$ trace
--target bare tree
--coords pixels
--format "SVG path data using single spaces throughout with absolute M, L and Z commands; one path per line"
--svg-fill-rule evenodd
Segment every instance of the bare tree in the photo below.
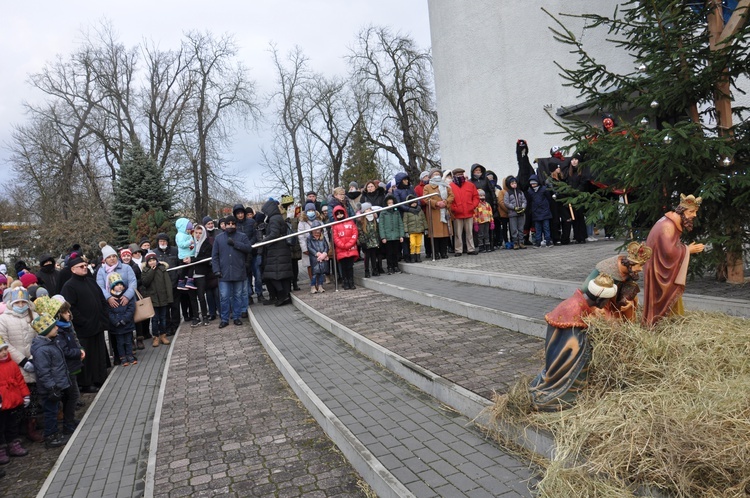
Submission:
M 288 145 L 296 179 L 293 183 L 298 191 L 299 199 L 305 198 L 305 185 L 303 157 L 301 149 L 304 133 L 308 130 L 305 126 L 314 110 L 321 96 L 311 94 L 311 89 L 314 84 L 316 77 L 308 67 L 308 60 L 299 47 L 295 47 L 287 56 L 288 67 L 279 57 L 277 48 L 272 44 L 270 49 L 275 67 L 278 73 L 277 78 L 278 89 L 272 96 L 272 100 L 276 100 L 278 121 L 282 131 L 286 135 L 281 143 Z M 276 158 L 283 157 L 276 153 Z
M 37 105 L 27 104 L 26 109 L 34 125 L 18 128 L 14 138 L 14 157 L 21 160 L 15 163 L 24 168 L 59 168 L 60 182 L 59 190 L 62 219 L 67 219 L 74 198 L 73 185 L 84 178 L 94 195 L 100 209 L 105 209 L 105 204 L 99 190 L 99 172 L 96 164 L 91 162 L 94 137 L 90 127 L 95 109 L 100 102 L 96 95 L 96 77 L 93 67 L 93 56 L 89 47 L 84 47 L 65 60 L 60 57 L 45 66 L 41 72 L 31 76 L 31 84 L 48 96 L 48 101 Z M 37 147 L 36 153 L 51 158 L 57 155 L 57 162 L 51 164 L 36 163 L 29 161 L 29 147 Z M 28 138 L 29 144 L 18 142 Z M 32 133 L 39 133 L 39 137 L 32 137 Z
M 241 63 L 236 60 L 237 48 L 232 37 L 227 35 L 216 38 L 211 33 L 188 32 L 183 43 L 183 51 L 191 57 L 190 72 L 194 87 L 189 104 L 194 126 L 185 128 L 185 132 L 179 135 L 184 138 L 190 129 L 194 134 L 194 140 L 180 140 L 183 150 L 194 158 L 191 162 L 191 171 L 193 176 L 195 213 L 199 218 L 208 214 L 209 204 L 209 182 L 212 172 L 220 169 L 219 154 L 214 155 L 212 164 L 211 150 L 217 151 L 225 148 L 230 139 L 232 122 L 254 123 L 260 116 L 260 110 L 256 102 L 255 83 L 248 78 L 247 71 Z
M 11 162 L 15 173 L 13 183 L 3 188 L 16 206 L 23 206 L 11 220 L 28 223 L 34 230 L 24 232 L 23 245 L 17 246 L 25 252 L 17 254 L 24 257 L 48 251 L 59 252 L 71 243 L 71 236 L 80 242 L 89 241 L 93 247 L 97 232 L 99 237 L 107 234 L 107 216 L 101 216 L 106 175 L 96 176 L 86 181 L 79 180 L 93 170 L 87 147 L 81 147 L 73 162 L 68 139 L 60 135 L 58 124 L 44 116 L 35 114 L 27 125 L 15 127 L 11 147 Z M 12 247 L 13 242 L 6 240 L 5 248 Z
M 119 41 L 111 23 L 105 21 L 93 29 L 84 33 L 83 42 L 72 54 L 58 57 L 29 79 L 31 84 L 43 94 L 43 101 L 26 105 L 27 122 L 15 127 L 11 148 L 11 162 L 24 191 L 26 204 L 31 206 L 45 230 L 56 220 L 75 225 L 88 217 L 98 219 L 89 225 L 104 228 L 109 217 L 105 215 L 126 149 L 138 143 L 152 156 L 168 183 L 171 197 L 182 201 L 181 210 L 192 211 L 199 217 L 216 208 L 209 198 L 209 184 L 212 194 L 226 199 L 238 182 L 224 171 L 224 155 L 236 123 L 255 123 L 260 114 L 255 98 L 254 84 L 237 58 L 237 49 L 231 36 L 216 37 L 208 33 L 188 32 L 178 50 L 161 50 L 148 43 L 130 48 Z M 82 227 L 73 228 L 79 233 L 90 233 Z
M 141 94 L 142 109 L 148 124 L 148 150 L 162 171 L 166 170 L 169 159 L 173 157 L 173 147 L 189 105 L 195 85 L 190 73 L 191 57 L 182 47 L 177 50 L 160 50 L 152 44 L 144 44 L 143 51 L 147 74 L 147 83 Z
M 312 94 L 311 101 L 314 105 L 313 112 L 307 116 L 303 125 L 310 134 L 321 143 L 326 155 L 332 182 L 334 186 L 339 185 L 346 147 L 358 121 L 359 117 L 353 97 L 349 91 L 347 82 L 338 78 L 328 79 L 318 75 L 310 89 Z M 312 174 L 310 185 L 314 187 Z
M 130 144 L 140 143 L 137 127 L 139 118 L 137 86 L 135 81 L 139 52 L 137 48 L 127 48 L 117 39 L 117 35 L 111 22 L 105 20 L 92 32 L 86 33 L 84 47 L 90 55 L 90 65 L 94 80 L 93 93 L 89 97 L 94 108 L 92 118 L 87 124 L 88 130 L 97 138 L 102 151 L 104 160 L 109 169 L 113 185 L 116 179 L 117 170 L 122 161 L 125 148 Z
M 434 103 L 431 72 L 431 58 L 429 50 L 419 50 L 411 38 L 397 34 L 392 34 L 388 28 L 371 26 L 361 31 L 357 38 L 357 44 L 348 57 L 359 100 L 373 125 L 367 127 L 370 142 L 394 156 L 414 181 L 422 170 L 439 164 L 436 139 L 437 119 Z
M 269 147 L 261 149 L 261 162 L 268 176 L 266 182 L 272 185 L 271 190 L 264 193 L 269 194 L 276 188 L 281 189 L 285 192 L 295 192 L 297 189 L 297 171 L 295 167 L 294 151 L 290 142 L 290 138 L 283 130 L 278 130 L 274 135 L 273 139 Z

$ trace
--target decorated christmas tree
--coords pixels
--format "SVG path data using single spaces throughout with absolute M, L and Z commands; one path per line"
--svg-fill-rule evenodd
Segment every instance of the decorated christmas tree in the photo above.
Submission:
M 610 225 L 624 227 L 624 235 L 644 239 L 653 223 L 679 202 L 679 193 L 701 195 L 703 202 L 692 238 L 710 245 L 697 268 L 716 270 L 717 278 L 735 283 L 743 282 L 743 255 L 749 239 L 750 211 L 750 125 L 747 108 L 738 104 L 737 99 L 750 89 L 748 74 L 750 67 L 750 0 L 654 1 L 627 1 L 614 8 L 611 16 L 591 14 L 552 14 L 554 38 L 569 46 L 578 59 L 576 67 L 559 67 L 566 84 L 578 90 L 583 111 L 555 118 L 565 136 L 583 156 L 596 188 L 584 193 L 566 191 L 571 202 L 591 212 L 602 212 Z M 620 74 L 594 58 L 587 47 L 564 25 L 568 17 L 585 19 L 586 29 L 607 30 L 607 40 L 632 58 L 632 71 Z M 615 125 L 609 130 L 591 122 L 593 116 L 610 118 Z

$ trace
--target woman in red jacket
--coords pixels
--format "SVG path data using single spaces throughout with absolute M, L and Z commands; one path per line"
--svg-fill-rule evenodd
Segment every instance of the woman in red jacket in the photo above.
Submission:
M 336 252 L 336 258 L 340 265 L 343 283 L 343 288 L 347 290 L 356 288 L 353 281 L 353 265 L 359 254 L 357 246 L 358 235 L 358 229 L 355 222 L 350 219 L 337 224 L 332 227 L 334 245 Z M 335 206 L 333 212 L 334 221 L 344 220 L 346 217 L 346 210 L 341 206 Z

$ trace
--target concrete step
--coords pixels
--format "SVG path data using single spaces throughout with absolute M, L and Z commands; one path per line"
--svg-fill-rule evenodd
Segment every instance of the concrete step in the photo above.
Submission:
M 405 263 L 400 264 L 401 270 L 411 275 L 429 277 L 438 279 L 509 290 L 540 296 L 551 297 L 559 299 L 566 299 L 583 283 L 588 273 L 581 275 L 580 281 L 572 281 L 509 273 L 505 273 L 489 270 L 481 270 L 462 268 L 448 268 L 431 262 L 427 264 Z M 734 316 L 750 317 L 750 301 L 742 299 L 734 299 L 719 295 L 712 295 L 692 294 L 688 292 L 683 295 L 683 300 L 687 309 L 691 309 L 714 312 L 721 312 Z M 592 270 L 598 261 L 591 261 Z M 643 297 L 641 292 L 640 296 L 641 302 Z M 641 279 L 640 286 L 644 285 Z M 688 291 L 690 286 L 688 282 Z
M 553 309 L 561 301 L 557 298 L 535 294 L 508 290 L 495 286 L 477 288 L 478 284 L 449 279 L 451 275 L 445 275 L 441 278 L 411 273 L 406 273 L 367 278 L 363 278 L 363 270 L 355 268 L 355 280 L 357 284 L 395 297 L 452 313 L 472 319 L 543 339 L 546 334 L 546 323 L 543 318 L 545 313 Z M 422 266 L 416 264 L 402 266 Z
M 548 459 L 553 458 L 554 440 L 549 433 L 525 427 L 517 427 L 506 424 L 498 427 L 491 418 L 489 411 L 493 404 L 489 397 L 482 396 L 436 373 L 414 361 L 410 360 L 370 339 L 351 328 L 337 321 L 324 311 L 320 311 L 313 306 L 320 301 L 313 298 L 306 301 L 295 295 L 293 299 L 295 307 L 311 320 L 355 349 L 359 352 L 456 411 L 482 428 L 492 427 L 502 432 L 506 439 L 529 451 L 536 453 Z M 451 352 L 454 362 L 468 365 L 471 359 L 465 357 L 454 348 Z M 425 350 L 429 349 L 436 355 L 441 356 L 441 348 L 434 344 L 425 344 Z M 462 368 L 467 375 L 483 376 L 476 371 L 472 372 L 470 367 Z M 487 367 L 480 367 L 481 372 L 492 371 Z M 368 328 L 363 322 L 358 329 Z M 357 303 L 352 302 L 352 307 L 356 307 Z M 471 355 L 470 351 L 463 355 Z
M 317 421 L 356 469 L 380 497 L 399 496 L 532 496 L 527 486 L 533 475 L 527 463 L 507 454 L 486 440 L 482 434 L 471 428 L 470 420 L 442 406 L 428 395 L 419 391 L 355 351 L 292 307 L 253 306 L 250 310 L 253 328 L 271 357 L 293 389 Z

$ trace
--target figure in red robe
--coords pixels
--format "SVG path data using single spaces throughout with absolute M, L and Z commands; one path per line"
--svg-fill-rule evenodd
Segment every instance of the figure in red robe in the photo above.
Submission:
M 591 354 L 591 347 L 586 330 L 588 326 L 584 319 L 591 315 L 607 315 L 603 309 L 617 293 L 617 287 L 614 283 L 612 277 L 606 274 L 601 274 L 589 282 L 585 291 L 577 289 L 573 295 L 561 303 L 551 312 L 544 316 L 548 324 L 545 345 L 545 367 L 531 383 L 529 389 L 532 405 L 537 411 L 553 411 L 568 408 L 573 404 L 580 390 L 586 385 Z
M 674 210 L 666 213 L 652 228 L 645 244 L 652 249 L 652 257 L 644 267 L 644 296 L 642 324 L 650 327 L 666 316 L 685 314 L 681 299 L 685 286 L 690 255 L 704 251 L 704 244 L 693 243 L 686 245 L 679 240 L 684 231 L 692 231 L 693 222 L 702 201 L 700 197 L 680 194 L 681 202 Z

